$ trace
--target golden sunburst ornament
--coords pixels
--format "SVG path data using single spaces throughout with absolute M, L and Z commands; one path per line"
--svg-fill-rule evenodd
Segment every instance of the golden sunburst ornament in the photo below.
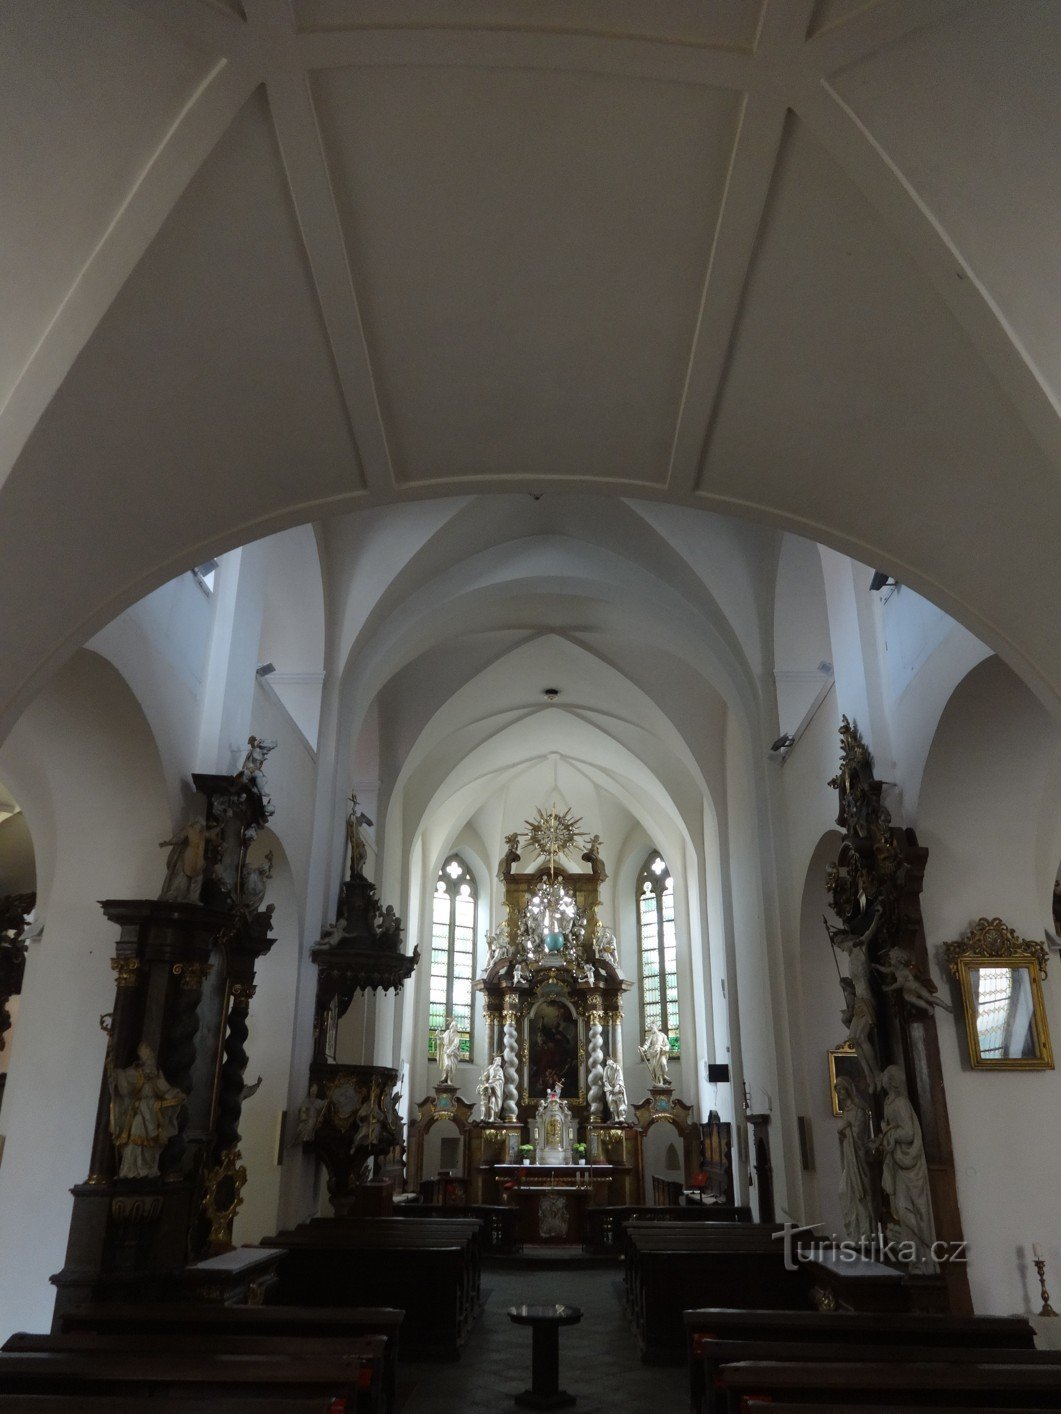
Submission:
M 573 853 L 576 847 L 585 837 L 580 828 L 581 818 L 573 818 L 570 808 L 559 814 L 554 803 L 547 814 L 539 807 L 534 819 L 525 821 L 525 841 L 541 856 L 547 858 L 552 867 L 558 857 Z

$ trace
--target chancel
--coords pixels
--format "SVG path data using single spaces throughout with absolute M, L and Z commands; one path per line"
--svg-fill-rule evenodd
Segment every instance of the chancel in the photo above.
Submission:
M 77 0 L 11 0 L 0 12 L 3 346 L 0 350 L 0 1273 L 0 1403 L 44 1399 L 57 1414 L 89 1402 L 422 1414 L 509 1406 L 715 1411 L 756 1406 L 1057 1408 L 1059 1086 L 1055 1061 L 1061 916 L 1061 375 L 1057 133 L 1061 6 L 1048 0 L 583 0 Z

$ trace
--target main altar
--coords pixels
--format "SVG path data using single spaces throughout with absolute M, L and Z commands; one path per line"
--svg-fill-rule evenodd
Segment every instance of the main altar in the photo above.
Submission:
M 640 1129 L 630 1122 L 621 1068 L 622 996 L 633 985 L 621 972 L 615 934 L 600 918 L 600 888 L 607 877 L 599 838 L 579 830 L 581 822 L 553 807 L 508 836 L 497 876 L 505 888 L 503 920 L 488 938 L 489 954 L 475 986 L 481 995 L 489 1062 L 479 1086 L 481 1116 L 471 1119 L 475 1107 L 457 1095 L 445 1062 L 446 1032 L 439 1036 L 440 1079 L 434 1094 L 420 1103 L 410 1155 L 415 1167 L 427 1128 L 440 1117 L 454 1121 L 461 1133 L 468 1203 L 507 1203 L 520 1208 L 524 1241 L 580 1241 L 584 1206 L 642 1202 Z M 579 855 L 582 869 L 561 862 Z

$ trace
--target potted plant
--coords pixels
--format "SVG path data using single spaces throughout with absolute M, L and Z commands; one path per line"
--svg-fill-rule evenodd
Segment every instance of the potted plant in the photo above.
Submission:
M 534 1155 L 534 1146 L 528 1143 L 519 1146 L 518 1151 L 524 1165 L 529 1165 Z
M 572 1151 L 573 1157 L 579 1165 L 585 1165 L 587 1151 L 586 1144 L 582 1142 L 577 1142 L 572 1145 Z

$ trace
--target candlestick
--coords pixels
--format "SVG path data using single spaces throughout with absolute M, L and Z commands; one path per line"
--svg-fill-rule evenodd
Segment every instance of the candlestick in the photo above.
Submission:
M 1045 1260 L 1038 1256 L 1034 1259 L 1034 1265 L 1038 1273 L 1043 1304 L 1038 1314 L 1042 1317 L 1056 1317 L 1058 1313 L 1054 1311 L 1049 1302 L 1049 1293 L 1045 1284 Z
M 1033 1243 L 1032 1245 L 1033 1257 L 1035 1261 L 1039 1261 L 1043 1260 L 1043 1256 L 1042 1251 L 1038 1243 Z

